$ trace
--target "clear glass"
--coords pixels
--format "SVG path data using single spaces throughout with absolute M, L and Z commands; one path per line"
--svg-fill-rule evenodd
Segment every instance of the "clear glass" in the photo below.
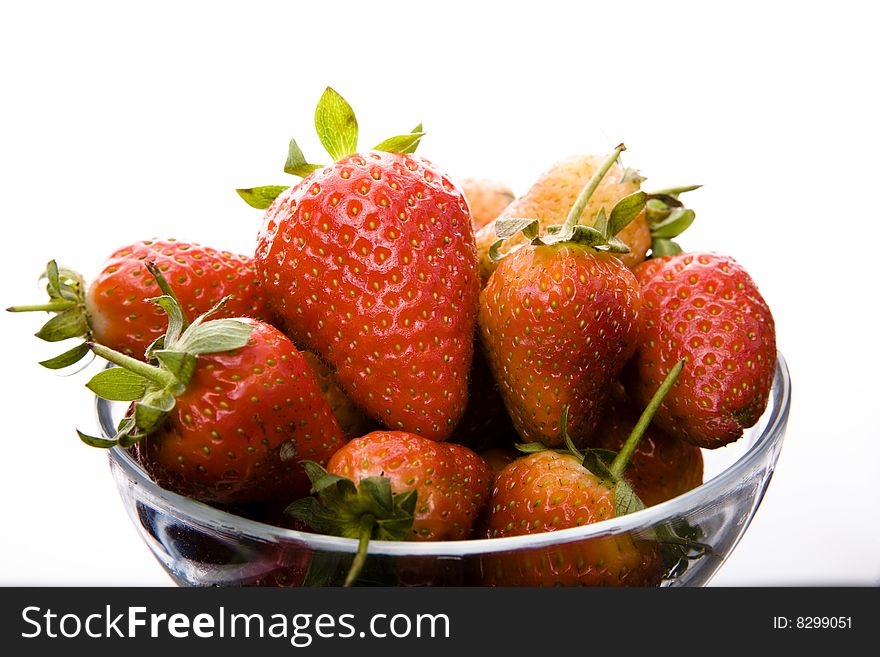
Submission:
M 790 379 L 785 361 L 780 353 L 768 408 L 758 423 L 737 442 L 717 450 L 704 451 L 705 479 L 702 485 L 674 499 L 625 516 L 590 525 L 541 534 L 506 538 L 441 542 L 406 542 L 372 541 L 361 582 L 378 585 L 449 585 L 453 586 L 526 585 L 569 583 L 604 585 L 625 584 L 672 586 L 703 586 L 712 578 L 742 537 L 757 510 L 771 478 L 782 445 L 790 408 Z M 111 469 L 129 516 L 146 544 L 176 583 L 183 586 L 272 586 L 341 585 L 357 547 L 357 541 L 278 527 L 234 515 L 163 489 L 150 480 L 129 452 L 119 448 L 108 450 Z M 98 416 L 104 434 L 112 435 L 123 406 L 98 400 Z M 632 568 L 624 564 L 634 548 L 642 563 Z M 637 575 L 647 567 L 651 574 L 645 579 Z

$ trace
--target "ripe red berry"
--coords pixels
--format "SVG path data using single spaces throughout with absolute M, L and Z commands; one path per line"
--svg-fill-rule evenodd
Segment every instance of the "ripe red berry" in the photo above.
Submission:
M 50 262 L 46 274 L 50 303 L 31 306 L 16 306 L 8 310 L 43 310 L 58 313 L 37 335 L 48 341 L 82 337 L 142 360 L 146 350 L 167 329 L 167 315 L 149 299 L 164 294 L 146 265 L 152 261 L 171 284 L 187 318 L 191 320 L 213 308 L 222 298 L 227 300 L 215 317 L 250 317 L 267 320 L 268 312 L 252 258 L 195 244 L 171 239 L 139 241 L 119 248 L 109 257 L 88 287 L 80 274 Z
M 366 478 L 379 476 L 389 478 L 394 493 L 416 492 L 415 516 L 409 540 L 458 540 L 470 538 L 475 520 L 488 495 L 489 475 L 485 462 L 468 448 L 454 443 L 437 443 L 417 435 L 404 432 L 377 431 L 351 441 L 333 455 L 327 467 L 328 472 L 350 479 L 356 484 Z
M 267 293 L 288 334 L 332 365 L 346 394 L 369 415 L 389 428 L 408 431 L 440 441 L 449 437 L 465 409 L 479 284 L 472 228 L 463 195 L 445 175 L 424 160 L 408 154 L 369 152 L 352 154 L 306 177 L 300 184 L 281 194 L 268 209 L 256 252 L 256 263 Z
M 731 257 L 713 253 L 686 253 L 646 261 L 636 271 L 643 293 L 644 329 L 633 365 L 626 378 L 628 392 L 637 403 L 643 403 L 673 364 L 683 358 L 687 363 L 673 391 L 664 401 L 656 417 L 657 424 L 671 434 L 701 447 L 716 448 L 740 438 L 744 429 L 755 424 L 765 410 L 774 375 L 776 359 L 775 324 L 769 308 L 748 273 Z

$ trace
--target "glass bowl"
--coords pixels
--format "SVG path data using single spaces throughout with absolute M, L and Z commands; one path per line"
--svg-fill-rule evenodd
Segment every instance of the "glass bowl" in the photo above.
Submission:
M 439 542 L 372 541 L 359 584 L 371 585 L 420 586 L 549 585 L 570 582 L 601 585 L 629 584 L 671 586 L 705 586 L 738 543 L 757 510 L 771 477 L 781 449 L 790 409 L 790 379 L 786 364 L 780 353 L 767 410 L 757 424 L 735 443 L 712 451 L 704 450 L 705 472 L 704 484 L 671 500 L 628 515 L 585 526 L 541 534 L 492 539 Z M 108 451 L 111 469 L 128 514 L 149 548 L 178 586 L 278 586 L 341 585 L 357 548 L 357 541 L 267 524 L 203 504 L 163 489 L 150 480 L 128 451 L 116 447 Z M 103 433 L 111 436 L 125 406 L 98 400 L 97 411 Z

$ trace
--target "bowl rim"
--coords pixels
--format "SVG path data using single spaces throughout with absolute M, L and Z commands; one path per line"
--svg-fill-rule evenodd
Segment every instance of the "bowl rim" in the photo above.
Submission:
M 448 541 L 370 541 L 370 554 L 451 557 L 458 557 L 543 547 L 631 532 L 637 536 L 648 528 L 681 517 L 707 499 L 712 499 L 731 482 L 741 479 L 764 454 L 783 440 L 791 405 L 791 382 L 787 364 L 782 354 L 777 352 L 774 378 L 767 409 L 757 425 L 766 419 L 763 430 L 746 452 L 725 469 L 695 488 L 672 499 L 630 514 L 582 526 L 543 533 L 489 539 L 485 538 Z M 116 446 L 108 449 L 111 466 L 120 469 L 128 479 L 142 489 L 169 514 L 185 522 L 195 521 L 200 526 L 224 533 L 231 531 L 264 541 L 306 542 L 310 548 L 335 552 L 356 553 L 358 546 L 357 540 L 279 527 L 230 513 L 162 488 L 151 479 L 127 450 Z M 114 425 L 110 402 L 96 397 L 96 408 L 100 430 L 107 437 Z

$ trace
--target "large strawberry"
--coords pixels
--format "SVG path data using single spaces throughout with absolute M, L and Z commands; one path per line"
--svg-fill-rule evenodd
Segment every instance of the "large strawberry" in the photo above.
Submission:
M 165 332 L 167 320 L 162 309 L 148 300 L 163 293 L 146 267 L 147 261 L 153 261 L 172 285 L 188 319 L 193 320 L 213 307 L 223 298 L 228 298 L 217 317 L 250 317 L 266 319 L 267 311 L 252 258 L 191 243 L 173 240 L 145 240 L 118 248 L 102 266 L 100 272 L 87 288 L 82 276 L 72 270 L 58 267 L 54 261 L 50 262 L 45 273 L 50 301 L 45 304 L 10 307 L 10 311 L 46 311 L 57 313 L 36 335 L 50 342 L 81 336 L 142 360 L 147 347 Z M 43 363 L 50 367 L 61 367 L 72 364 L 88 351 L 84 344 L 68 352 L 65 357 Z
M 553 447 L 562 443 L 559 421 L 563 407 L 570 408 L 570 431 L 576 444 L 581 444 L 594 431 L 611 386 L 634 351 L 640 325 L 641 292 L 633 274 L 613 252 L 627 249 L 614 235 L 643 210 L 645 199 L 641 193 L 623 199 L 607 218 L 601 210 L 593 227 L 578 225 L 580 215 L 603 176 L 623 149 L 622 144 L 606 161 L 580 195 L 564 225 L 550 228 L 543 237 L 537 237 L 537 220 L 512 221 L 512 229 L 522 229 L 532 241 L 505 257 L 481 293 L 479 323 L 485 353 L 516 429 L 525 441 L 537 441 Z M 500 238 L 509 233 L 499 230 Z
M 349 584 L 355 581 L 365 559 L 369 540 L 458 540 L 470 538 L 474 524 L 489 492 L 489 470 L 483 459 L 467 448 L 453 443 L 440 443 L 412 433 L 393 431 L 376 431 L 351 441 L 334 454 L 325 470 L 313 464 L 306 464 L 317 496 L 293 502 L 289 512 L 319 532 L 360 539 L 360 549 L 347 579 Z
M 663 396 L 667 393 L 681 370 L 680 362 L 671 371 L 655 394 L 620 451 L 607 461 L 591 449 L 584 454 L 576 449 L 566 431 L 567 408 L 560 419 L 567 452 L 551 450 L 535 444 L 521 447 L 537 450 L 508 464 L 496 477 L 484 520 L 485 535 L 490 539 L 555 531 L 597 523 L 643 509 L 644 505 L 625 478 L 625 470 Z M 490 555 L 483 560 L 483 575 L 487 584 L 513 586 L 643 586 L 659 584 L 663 574 L 660 544 L 653 541 L 644 541 L 633 535 L 620 533 L 612 536 L 583 539 L 501 555 Z
M 341 97 L 327 92 L 319 104 L 315 123 L 335 163 L 309 173 L 299 184 L 279 194 L 267 211 L 254 258 L 267 294 L 286 331 L 298 343 L 314 351 L 335 368 L 339 383 L 353 401 L 386 427 L 408 431 L 437 440 L 448 438 L 465 409 L 479 285 L 472 229 L 466 203 L 459 189 L 436 167 L 410 153 L 378 151 L 356 152 L 356 124 L 347 104 L 340 110 Z
M 189 324 L 175 298 L 165 295 L 155 301 L 169 313 L 168 332 L 147 354 L 159 365 L 150 365 L 94 342 L 89 345 L 95 354 L 119 366 L 98 373 L 87 385 L 98 395 L 111 400 L 134 402 L 112 440 L 79 435 L 86 443 L 99 447 L 137 445 L 138 460 L 160 486 L 205 502 L 227 504 L 258 502 L 306 494 L 309 486 L 301 462 L 306 459 L 324 463 L 344 442 L 344 437 L 303 356 L 282 333 L 270 325 L 250 318 L 208 320 L 205 314 Z
M 701 447 L 714 448 L 730 443 L 741 436 L 744 429 L 755 424 L 765 409 L 774 375 L 776 360 L 775 324 L 770 310 L 749 274 L 733 258 L 715 253 L 687 253 L 648 260 L 636 270 L 643 294 L 644 330 L 633 365 L 626 378 L 630 395 L 641 404 L 673 364 L 680 359 L 688 361 L 682 376 L 658 413 L 656 422 L 669 433 Z

